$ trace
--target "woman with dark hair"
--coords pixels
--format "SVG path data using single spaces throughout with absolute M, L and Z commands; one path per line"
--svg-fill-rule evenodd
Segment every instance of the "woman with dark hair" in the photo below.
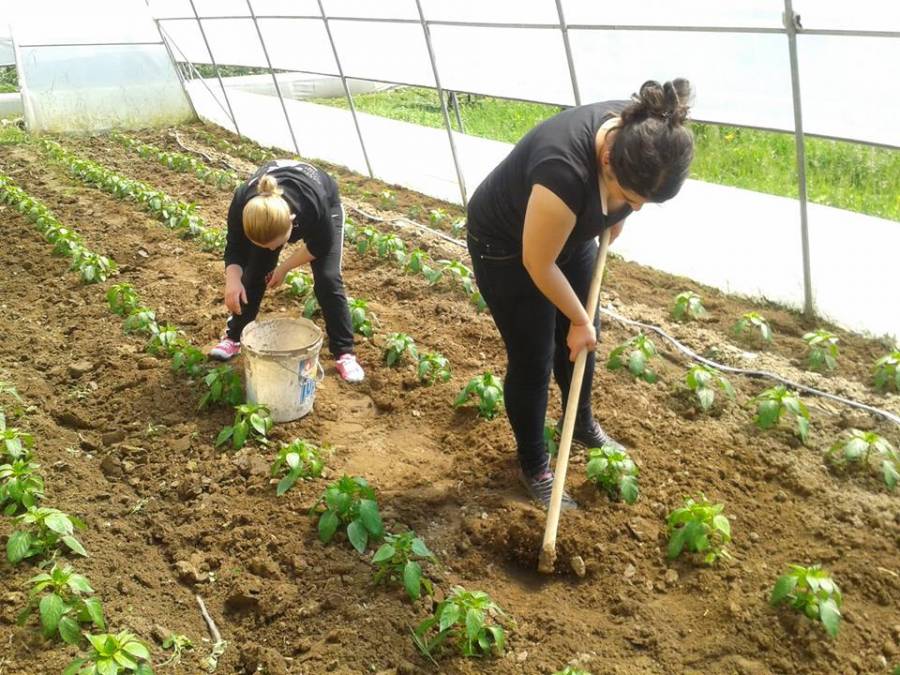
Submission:
M 613 443 L 594 418 L 590 397 L 599 320 L 586 313 L 585 305 L 598 248 L 596 236 L 610 228 L 610 242 L 621 232 L 625 218 L 648 202 L 659 203 L 675 197 L 688 175 L 693 153 L 693 135 L 685 126 L 691 90 L 687 79 L 663 83 L 647 81 L 630 101 L 612 101 L 579 106 L 562 112 L 533 128 L 477 188 L 468 205 L 468 244 L 476 280 L 504 342 L 509 360 L 503 390 L 508 417 L 516 440 L 522 481 L 531 496 L 545 506 L 549 503 L 553 479 L 543 435 L 551 368 L 559 387 L 565 409 L 575 356 L 586 347 L 589 351 L 575 423 L 574 441 L 591 448 Z M 563 496 L 564 509 L 577 506 L 567 494 Z

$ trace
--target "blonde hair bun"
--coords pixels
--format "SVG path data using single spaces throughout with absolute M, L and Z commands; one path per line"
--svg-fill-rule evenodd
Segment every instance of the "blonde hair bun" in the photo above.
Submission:
M 266 174 L 259 179 L 258 192 L 259 196 L 280 196 L 284 191 L 278 186 L 278 182 L 273 176 Z

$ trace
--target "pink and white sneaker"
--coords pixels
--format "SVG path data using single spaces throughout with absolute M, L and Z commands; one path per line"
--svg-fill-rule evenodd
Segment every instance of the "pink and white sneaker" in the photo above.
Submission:
M 363 370 L 357 360 L 355 354 L 347 353 L 340 356 L 336 361 L 336 369 L 344 381 L 352 383 L 357 383 L 363 381 L 365 375 Z
M 228 361 L 239 354 L 241 350 L 241 344 L 226 337 L 225 337 L 213 348 L 209 351 L 209 357 L 219 361 Z

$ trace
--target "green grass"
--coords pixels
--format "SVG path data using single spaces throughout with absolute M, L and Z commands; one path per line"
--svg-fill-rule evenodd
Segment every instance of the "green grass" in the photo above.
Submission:
M 0 93 L 10 93 L 17 92 L 18 90 L 17 72 L 15 66 L 0 66 Z
M 806 141 L 808 197 L 813 202 L 900 221 L 900 151 L 808 137 Z M 794 139 L 790 134 L 695 123 L 696 151 L 691 176 L 699 180 L 789 197 L 797 197 Z M 460 112 L 466 133 L 491 139 L 514 143 L 536 124 L 559 111 L 560 107 L 483 97 L 459 95 Z M 433 127 L 443 127 L 443 120 L 437 91 L 421 88 L 400 88 L 379 93 L 356 96 L 353 101 L 359 111 Z M 313 102 L 345 108 L 348 104 L 344 98 L 318 99 Z M 455 117 L 451 109 L 451 124 L 457 129 Z

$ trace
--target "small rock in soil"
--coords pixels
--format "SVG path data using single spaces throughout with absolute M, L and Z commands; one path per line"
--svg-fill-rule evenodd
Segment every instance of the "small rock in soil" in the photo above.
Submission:
M 624 576 L 626 578 L 633 578 L 636 573 L 636 567 L 632 564 L 630 564 L 625 567 Z
M 570 565 L 573 571 L 579 578 L 583 578 L 586 573 L 586 568 L 584 560 L 581 556 L 576 555 L 570 558 Z
M 101 470 L 107 478 L 116 479 L 121 478 L 124 474 L 124 473 L 121 461 L 115 454 L 110 454 L 102 459 L 100 466 Z
M 171 631 L 164 627 L 159 625 L 154 625 L 151 631 L 151 635 L 157 643 L 161 644 L 165 639 L 171 635 Z
M 181 560 L 174 564 L 180 580 L 185 583 L 194 584 L 204 581 L 208 578 L 208 575 L 199 571 L 191 562 Z
M 673 585 L 678 582 L 679 578 L 679 573 L 675 570 L 670 568 L 666 571 L 664 579 L 666 584 Z
M 156 358 L 144 356 L 138 362 L 138 368 L 141 370 L 147 370 L 155 368 L 159 363 Z
M 93 364 L 85 360 L 81 360 L 68 365 L 68 374 L 72 379 L 76 379 L 89 372 L 94 368 Z
M 119 430 L 102 434 L 101 439 L 103 445 L 108 446 L 118 443 L 122 441 L 126 438 L 126 434 L 123 431 Z
M 173 451 L 181 453 L 187 452 L 191 447 L 191 435 L 187 435 L 175 440 L 171 443 L 171 447 Z
M 264 578 L 277 578 L 280 574 L 279 568 L 277 564 L 269 558 L 263 557 L 257 557 L 249 561 L 248 568 L 251 573 Z

